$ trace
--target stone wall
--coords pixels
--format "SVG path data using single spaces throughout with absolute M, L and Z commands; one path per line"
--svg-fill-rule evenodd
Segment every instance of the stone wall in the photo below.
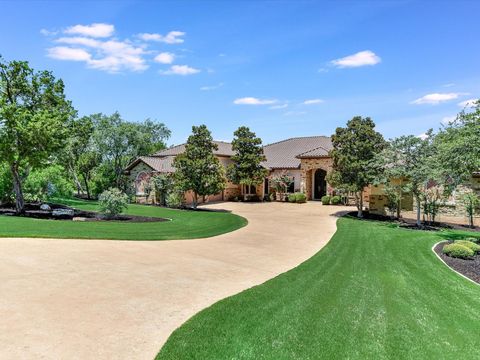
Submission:
M 325 158 L 319 158 L 301 159 L 301 166 L 300 168 L 301 172 L 301 176 L 300 191 L 305 193 L 308 200 L 312 200 L 312 193 L 313 183 L 312 185 L 313 172 L 317 169 L 322 169 L 326 171 L 328 175 L 332 170 L 333 162 L 332 158 L 327 157 Z M 327 194 L 332 192 L 333 190 L 327 182 Z

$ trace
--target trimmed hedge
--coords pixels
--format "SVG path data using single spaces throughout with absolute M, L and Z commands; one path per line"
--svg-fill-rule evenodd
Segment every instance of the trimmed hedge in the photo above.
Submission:
M 341 203 L 341 197 L 337 195 L 336 195 L 331 198 L 331 204 L 333 205 L 337 205 Z
M 321 200 L 321 201 L 323 205 L 328 205 L 330 204 L 330 200 L 331 200 L 330 196 L 326 195 L 322 197 Z
M 455 241 L 455 244 L 459 244 L 464 246 L 470 249 L 476 253 L 480 252 L 480 245 L 477 244 L 471 241 L 465 240 L 458 240 L 460 241 Z
M 305 203 L 307 199 L 305 194 L 300 192 L 295 194 L 297 204 L 298 203 Z
M 443 248 L 443 253 L 451 257 L 460 258 L 466 259 L 474 256 L 474 251 L 471 249 L 461 244 L 457 243 L 454 243 L 446 245 Z
M 295 203 L 296 201 L 296 195 L 294 194 L 289 194 L 288 197 L 288 202 Z

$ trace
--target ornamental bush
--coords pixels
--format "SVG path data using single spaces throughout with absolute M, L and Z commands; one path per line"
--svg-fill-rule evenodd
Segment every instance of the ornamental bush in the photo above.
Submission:
M 296 194 L 289 194 L 288 197 L 288 202 L 295 203 L 296 201 Z
M 110 188 L 102 193 L 99 197 L 99 202 L 100 210 L 107 218 L 112 218 L 122 213 L 127 207 L 128 200 L 128 196 L 120 190 L 116 188 Z
M 451 244 L 445 245 L 443 248 L 443 253 L 451 257 L 460 258 L 466 259 L 471 257 L 474 256 L 474 251 L 471 249 L 461 244 L 457 243 L 453 243 Z
M 305 203 L 306 201 L 306 195 L 303 193 L 300 192 L 295 194 L 296 202 L 299 203 Z
M 459 244 L 464 246 L 470 249 L 476 253 L 479 253 L 480 251 L 480 245 L 477 244 L 471 241 L 465 240 L 458 240 L 460 241 L 455 241 L 455 244 Z
M 337 195 L 333 196 L 331 199 L 331 203 L 332 205 L 336 205 L 340 204 L 341 200 L 341 197 Z
M 322 197 L 321 200 L 322 204 L 325 205 L 329 205 L 330 203 L 331 197 L 327 195 L 326 195 Z

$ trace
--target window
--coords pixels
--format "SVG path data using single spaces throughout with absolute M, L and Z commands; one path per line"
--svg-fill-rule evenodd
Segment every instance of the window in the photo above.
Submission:
M 247 195 L 252 195 L 256 194 L 256 187 L 253 185 L 244 185 L 245 193 Z
M 269 194 L 269 179 L 267 178 L 265 178 L 264 183 L 264 192 L 265 196 L 267 194 Z
M 287 191 L 289 193 L 294 193 L 295 189 L 294 191 L 295 185 L 295 177 L 292 177 L 291 180 L 292 181 L 290 185 L 288 186 Z

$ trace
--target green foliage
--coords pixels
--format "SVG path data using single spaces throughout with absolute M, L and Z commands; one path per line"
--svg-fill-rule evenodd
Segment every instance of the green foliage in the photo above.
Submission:
M 293 180 L 291 175 L 289 175 L 288 171 L 282 171 L 279 173 L 274 173 L 274 174 L 270 176 L 269 181 L 272 185 L 276 193 L 280 194 L 280 199 L 281 201 L 286 200 L 284 194 L 287 193 L 289 187 L 293 184 Z
M 296 201 L 296 194 L 289 194 L 288 197 L 288 202 L 295 203 Z
M 50 71 L 34 71 L 27 62 L 21 61 L 5 62 L 0 56 L 0 158 L 7 163 L 11 172 L 14 188 L 17 212 L 24 212 L 23 187 L 21 173 L 27 171 L 31 168 L 41 168 L 49 158 L 63 147 L 68 136 L 69 122 L 73 119 L 75 112 L 70 102 L 66 100 L 64 93 L 64 85 L 62 80 L 57 80 Z
M 474 226 L 474 218 L 476 211 L 480 204 L 480 199 L 478 195 L 473 191 L 470 191 L 463 196 L 463 200 L 465 205 L 465 209 L 468 217 L 469 219 L 469 226 L 473 228 Z
M 152 176 L 151 181 L 153 185 L 155 192 L 157 200 L 161 205 L 167 205 L 166 201 L 168 195 L 174 188 L 174 179 L 172 175 L 170 174 L 159 173 L 161 174 L 156 174 Z
M 266 160 L 262 146 L 262 140 L 257 137 L 255 133 L 250 131 L 249 127 L 241 126 L 234 133 L 234 138 L 232 142 L 232 149 L 235 153 L 230 159 L 234 162 L 228 167 L 227 176 L 230 181 L 236 184 L 249 185 L 253 185 L 257 186 L 263 182 L 268 170 L 263 167 L 261 163 Z
M 328 195 L 326 195 L 322 197 L 321 200 L 322 204 L 325 205 L 329 205 L 331 200 L 331 197 Z
M 464 240 L 459 240 L 454 242 L 456 243 L 454 244 L 459 244 L 464 246 L 470 249 L 476 253 L 479 253 L 480 251 L 480 245 L 476 244 L 475 242 Z
M 53 165 L 48 167 L 32 171 L 24 183 L 24 194 L 26 199 L 30 201 L 45 201 L 49 199 L 59 197 L 66 198 L 70 198 L 74 192 L 74 188 L 63 167 L 59 165 Z
M 363 118 L 359 116 L 354 116 L 347 124 L 346 128 L 338 127 L 332 138 L 333 150 L 330 152 L 333 159 L 333 171 L 328 180 L 333 186 L 341 188 L 347 188 L 358 193 L 358 216 L 361 217 L 363 209 L 363 198 L 360 194 L 366 186 L 372 183 L 382 170 L 374 160 L 376 156 L 385 146 L 385 142 L 382 135 L 375 131 L 375 124 L 369 117 Z
M 472 109 L 465 109 L 459 113 L 456 119 L 441 130 L 436 137 L 436 145 L 438 149 L 438 163 L 441 167 L 442 173 L 448 185 L 453 189 L 458 185 L 470 179 L 472 173 L 480 169 L 480 101 L 477 101 L 476 106 Z
M 11 201 L 13 198 L 13 190 L 12 177 L 7 165 L 8 164 L 2 163 L 4 164 L 0 163 L 0 204 L 2 203 Z
M 307 198 L 305 194 L 300 192 L 296 193 L 295 194 L 295 199 L 297 203 L 306 203 Z
M 218 159 L 214 154 L 214 150 L 218 150 L 218 146 L 214 143 L 210 132 L 205 125 L 192 127 L 192 132 L 187 141 L 184 153 L 176 156 L 174 162 L 174 167 L 176 168 L 175 177 L 176 184 L 184 191 L 192 191 L 194 195 L 193 207 L 196 207 L 198 202 L 198 196 L 204 196 L 216 194 L 224 189 L 226 184 L 224 170 Z
M 113 218 L 121 213 L 127 209 L 128 205 L 128 196 L 120 190 L 115 188 L 110 189 L 105 191 L 99 196 L 99 204 L 100 210 L 106 217 Z
M 461 244 L 455 243 L 443 246 L 443 253 L 449 256 L 457 258 L 461 258 L 465 259 L 470 258 L 474 255 L 474 251 L 471 249 Z
M 179 208 L 183 206 L 184 204 L 184 195 L 183 191 L 170 191 L 166 196 L 166 200 L 165 202 L 168 207 L 175 208 Z
M 334 205 L 339 205 L 341 202 L 341 197 L 338 195 L 334 195 L 336 196 L 332 196 L 331 200 L 331 204 Z

